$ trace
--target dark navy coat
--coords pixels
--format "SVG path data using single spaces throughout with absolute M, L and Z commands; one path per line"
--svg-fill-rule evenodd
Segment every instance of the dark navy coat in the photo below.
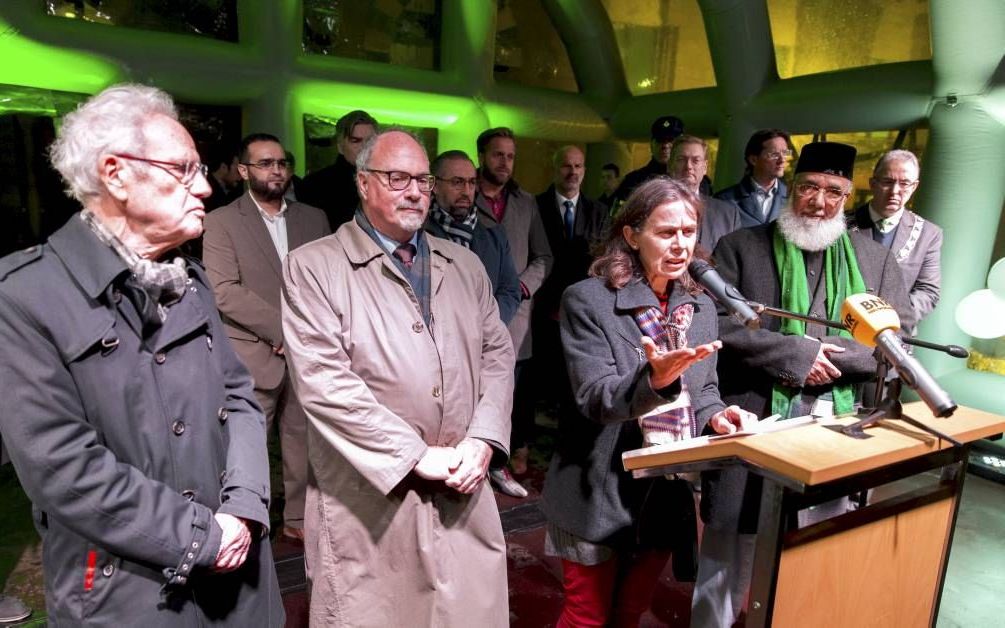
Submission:
M 271 551 L 264 534 L 268 528 L 269 477 L 263 414 L 253 395 L 252 379 L 229 345 L 202 268 L 189 264 L 189 288 L 161 326 L 144 330 L 124 283 L 130 274 L 120 257 L 97 239 L 80 218 L 73 217 L 43 245 L 0 259 L 0 377 L 6 400 L 0 415 L 0 429 L 20 480 L 33 504 L 42 541 L 48 620 L 53 626 L 282 626 L 284 617 Z M 231 514 L 251 521 L 253 540 L 246 565 L 229 575 L 210 572 L 222 538 L 215 512 Z

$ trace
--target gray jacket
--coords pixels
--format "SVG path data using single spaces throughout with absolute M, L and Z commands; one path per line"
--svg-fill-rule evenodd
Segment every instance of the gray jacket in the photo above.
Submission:
M 0 369 L 6 397 L 0 428 L 22 485 L 32 501 L 42 541 L 48 620 L 52 626 L 282 626 L 284 615 L 269 543 L 259 539 L 268 529 L 269 480 L 263 415 L 253 395 L 251 378 L 228 343 L 206 276 L 200 266 L 189 264 L 189 287 L 160 327 L 143 326 L 124 283 L 130 274 L 115 251 L 101 244 L 82 221 L 74 217 L 44 245 L 3 258 L 0 267 Z M 253 540 L 245 566 L 227 575 L 210 572 L 221 542 L 221 529 L 212 516 L 219 511 L 253 522 Z
M 556 450 L 549 467 L 543 493 L 542 507 L 550 522 L 590 542 L 613 542 L 643 525 L 665 526 L 666 538 L 680 537 L 683 543 L 691 540 L 696 530 L 686 522 L 695 515 L 690 491 L 675 492 L 676 502 L 646 505 L 646 497 L 654 491 L 653 482 L 666 484 L 665 480 L 635 480 L 622 466 L 621 453 L 644 446 L 636 418 L 679 395 L 679 383 L 661 391 L 653 390 L 649 382 L 650 369 L 641 348 L 642 333 L 632 315 L 635 308 L 659 304 L 649 285 L 636 280 L 619 290 L 610 290 L 600 278 L 589 278 L 568 288 L 564 294 L 560 318 L 562 341 L 578 413 L 560 417 Z M 684 375 L 695 412 L 698 433 L 702 432 L 711 416 L 725 406 L 718 395 L 714 355 L 692 366 Z M 696 306 L 687 341 L 692 346 L 716 340 L 717 324 L 714 304 L 703 294 L 692 296 L 679 289 L 671 294 L 669 309 L 689 301 Z

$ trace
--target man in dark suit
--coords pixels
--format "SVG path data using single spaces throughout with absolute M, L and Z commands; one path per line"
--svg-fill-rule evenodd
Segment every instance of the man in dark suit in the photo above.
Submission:
M 772 307 L 832 320 L 840 318 L 841 304 L 849 295 L 870 292 L 892 304 L 906 326 L 912 324 L 913 312 L 894 255 L 864 234 L 846 231 L 842 206 L 852 190 L 852 172 L 856 151 L 852 146 L 822 141 L 805 146 L 795 170 L 792 200 L 783 207 L 777 221 L 727 234 L 719 242 L 713 255 L 720 275 L 747 298 Z M 749 329 L 735 322 L 727 313 L 720 311 L 719 389 L 724 403 L 734 403 L 762 417 L 778 412 L 784 419 L 811 414 L 824 417 L 853 411 L 863 383 L 873 380 L 877 367 L 873 349 L 856 342 L 846 331 L 835 330 L 816 324 L 764 316 L 760 329 Z M 738 614 L 749 582 L 761 487 L 760 478 L 736 467 L 703 473 L 701 512 L 705 525 L 692 611 L 692 626 L 731 626 Z M 839 512 L 848 507 L 845 499 L 819 505 L 811 517 Z
M 703 210 L 699 233 L 699 244 L 708 253 L 714 250 L 719 238 L 740 228 L 741 220 L 738 208 L 733 204 L 702 194 L 701 184 L 708 170 L 707 143 L 700 138 L 689 135 L 682 135 L 675 141 L 670 160 L 670 176 L 688 186 L 703 201 Z
M 905 207 L 919 184 L 920 167 L 916 156 L 907 150 L 893 150 L 882 155 L 875 166 L 870 182 L 873 199 L 855 210 L 848 220 L 849 231 L 860 230 L 893 252 L 904 276 L 905 285 L 908 290 L 917 324 L 936 307 L 940 296 L 941 275 L 940 262 L 943 236 L 941 228 Z
M 436 178 L 433 201 L 424 228 L 429 234 L 453 241 L 471 250 L 482 261 L 492 286 L 502 322 L 507 325 L 513 318 L 522 300 L 520 281 L 511 257 L 510 248 L 502 225 L 485 226 L 479 222 L 474 202 L 477 180 L 475 166 L 466 153 L 457 149 L 441 153 L 433 162 L 430 169 Z
M 283 535 L 303 539 L 304 502 L 307 478 L 306 417 L 290 383 L 284 351 L 281 321 L 281 264 L 287 253 L 299 246 L 331 233 L 326 218 L 321 210 L 295 201 L 289 202 L 283 196 L 289 182 L 290 172 L 281 143 L 274 135 L 252 134 L 242 140 L 240 174 L 248 184 L 248 192 L 232 203 L 208 215 L 205 222 L 204 259 L 228 336 L 255 380 L 255 394 L 263 408 L 269 430 L 274 419 L 278 419 L 282 455 L 285 502 Z
M 788 197 L 788 190 L 782 178 L 788 161 L 792 154 L 789 135 L 781 129 L 762 129 L 753 134 L 745 147 L 744 158 L 747 172 L 740 182 L 715 194 L 716 198 L 734 203 L 739 208 L 743 227 L 755 226 L 776 220 Z
M 537 398 L 549 397 L 552 402 L 571 409 L 571 398 L 559 332 L 559 307 L 562 294 L 567 287 L 586 278 L 593 258 L 591 248 L 601 238 L 608 212 L 607 207 L 581 193 L 581 187 L 585 172 L 585 156 L 580 148 L 571 145 L 559 148 L 553 156 L 554 172 L 553 184 L 544 192 L 536 197 L 537 204 L 554 259 L 553 269 L 535 298 L 533 315 L 535 368 L 539 374 Z
M 651 158 L 646 165 L 625 175 L 615 193 L 611 210 L 616 213 L 619 204 L 624 202 L 635 188 L 640 184 L 654 176 L 668 174 L 668 163 L 674 140 L 684 132 L 684 124 L 682 120 L 674 116 L 662 116 L 654 121 L 651 126 L 651 138 L 650 142 Z
M 359 204 L 359 198 L 356 185 L 356 160 L 360 150 L 367 139 L 376 133 L 378 126 L 376 120 L 365 111 L 355 109 L 341 117 L 336 124 L 336 136 L 338 155 L 335 162 L 331 165 L 306 175 L 297 193 L 301 202 L 323 209 L 333 230 L 352 219 Z

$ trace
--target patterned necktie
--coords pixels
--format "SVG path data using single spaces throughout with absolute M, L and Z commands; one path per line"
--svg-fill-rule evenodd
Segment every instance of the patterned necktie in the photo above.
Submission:
M 574 222 L 575 218 L 574 213 L 574 203 L 570 200 L 565 200 L 563 204 L 565 209 L 564 214 L 564 224 L 566 239 L 571 240 L 574 234 Z
M 393 252 L 394 257 L 398 259 L 407 269 L 411 270 L 416 251 L 416 247 L 410 243 L 402 243 L 404 244 L 399 244 Z

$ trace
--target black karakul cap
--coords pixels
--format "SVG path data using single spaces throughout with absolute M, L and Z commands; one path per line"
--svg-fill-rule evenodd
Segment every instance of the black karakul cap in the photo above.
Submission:
M 839 176 L 851 180 L 853 176 L 853 169 L 857 151 L 853 146 L 835 142 L 815 142 L 805 145 L 802 149 L 794 173 L 813 172 Z
M 651 139 L 659 141 L 672 141 L 684 133 L 684 124 L 682 120 L 674 116 L 662 116 L 654 121 L 651 126 Z

